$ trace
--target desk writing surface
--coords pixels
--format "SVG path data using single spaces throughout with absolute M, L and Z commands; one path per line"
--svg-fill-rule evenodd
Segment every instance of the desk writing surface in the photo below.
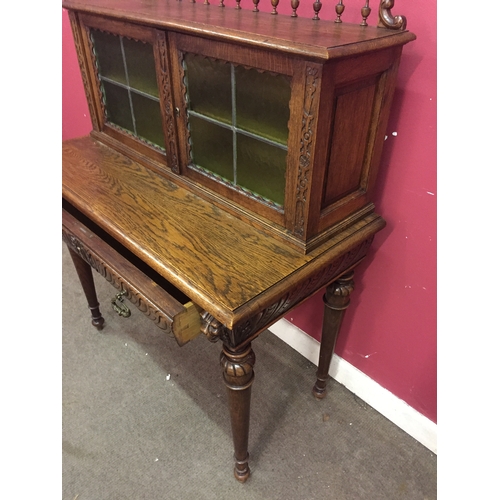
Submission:
M 89 137 L 63 142 L 63 197 L 95 222 L 194 301 L 230 327 L 238 313 L 250 313 L 277 298 L 290 281 L 306 277 L 385 225 L 380 217 L 372 214 L 306 255 L 283 242 L 273 238 L 141 165 L 90 138 Z

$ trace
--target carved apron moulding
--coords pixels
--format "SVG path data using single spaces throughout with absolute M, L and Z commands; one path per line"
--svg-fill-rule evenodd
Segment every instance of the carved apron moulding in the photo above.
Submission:
M 295 305 L 318 290 L 344 271 L 350 268 L 365 256 L 372 241 L 372 236 L 306 280 L 298 284 L 295 288 L 284 295 L 270 306 L 232 329 L 227 328 L 207 312 L 202 313 L 202 332 L 208 337 L 210 341 L 215 342 L 220 339 L 223 343 L 233 346 L 239 345 L 251 338 L 276 321 Z
M 84 246 L 82 242 L 77 237 L 63 229 L 62 238 L 65 243 L 86 262 L 116 288 L 126 292 L 126 296 L 133 304 L 162 330 L 173 336 L 170 322 L 162 311 L 152 305 L 149 300 L 138 291 L 130 286 L 119 275 L 114 272 L 92 252 Z

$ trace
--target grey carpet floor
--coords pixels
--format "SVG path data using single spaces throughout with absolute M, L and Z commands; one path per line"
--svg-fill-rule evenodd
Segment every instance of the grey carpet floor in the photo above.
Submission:
M 315 366 L 267 330 L 253 344 L 256 357 L 249 450 L 252 474 L 246 484 L 239 484 L 233 477 L 232 443 L 225 391 L 218 363 L 221 345 L 208 342 L 203 335 L 181 348 L 133 306 L 131 318 L 121 318 L 112 311 L 110 301 L 117 291 L 99 275 L 95 275 L 96 286 L 106 324 L 101 333 L 92 327 L 85 299 L 67 250 L 63 245 L 63 319 L 62 484 L 63 500 L 212 500 L 239 499 L 244 500 L 375 499 L 435 499 L 437 489 L 436 456 L 335 381 L 329 380 L 329 393 L 323 401 L 316 401 L 310 393 L 315 374 Z

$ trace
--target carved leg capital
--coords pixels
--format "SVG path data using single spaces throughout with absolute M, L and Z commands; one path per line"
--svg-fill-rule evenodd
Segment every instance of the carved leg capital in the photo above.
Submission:
M 353 271 L 349 271 L 328 286 L 325 294 L 323 298 L 324 304 L 324 314 L 320 353 L 317 374 L 317 379 L 313 389 L 313 395 L 318 399 L 323 399 L 326 394 L 326 386 L 329 375 L 328 373 L 334 349 L 345 311 L 349 305 L 350 301 L 350 295 L 354 288 Z
M 237 480 L 244 483 L 248 478 L 250 474 L 250 470 L 248 464 L 248 444 L 250 413 L 251 388 L 254 378 L 254 374 L 253 367 L 255 363 L 255 356 L 250 344 L 237 352 L 232 350 L 224 344 L 220 359 L 220 362 L 223 374 L 223 378 L 227 388 L 234 447 L 235 449 L 235 461 L 234 474 Z
M 326 292 L 323 299 L 325 306 L 331 309 L 338 310 L 346 310 L 350 302 L 350 295 L 354 288 L 354 279 L 353 281 L 354 271 L 350 271 L 340 277 L 326 288 Z
M 234 390 L 244 390 L 252 384 L 254 376 L 253 367 L 255 363 L 255 355 L 250 345 L 249 345 L 241 351 L 231 351 L 228 347 L 224 346 L 221 355 L 220 359 L 224 380 L 228 388 Z

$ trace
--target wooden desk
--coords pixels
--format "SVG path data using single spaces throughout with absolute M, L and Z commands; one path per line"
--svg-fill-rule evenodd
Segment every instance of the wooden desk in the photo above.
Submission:
M 115 305 L 119 314 L 127 314 L 122 300 L 126 297 L 182 346 L 201 332 L 212 341 L 222 341 L 221 368 L 228 393 L 235 454 L 235 477 L 242 482 L 249 478 L 248 443 L 251 386 L 254 381 L 252 340 L 287 312 L 326 286 L 323 332 L 314 396 L 324 398 L 329 366 L 340 325 L 353 287 L 353 269 L 366 255 L 375 234 L 386 225 L 374 211 L 372 195 L 403 46 L 416 37 L 406 30 L 406 19 L 391 14 L 392 0 L 380 1 L 378 26 L 341 24 L 342 2 L 337 6 L 337 22 L 314 21 L 170 0 L 63 0 L 69 13 L 93 126 L 91 136 L 63 143 L 63 232 L 89 304 L 93 325 L 100 330 L 104 326 L 93 282 L 92 267 L 119 289 Z M 368 1 L 362 11 L 364 21 L 369 14 Z M 314 2 L 315 19 L 322 3 Z
M 91 309 L 93 324 L 100 329 L 103 323 L 93 285 L 91 265 L 161 328 L 174 335 L 181 346 L 202 330 L 212 341 L 220 339 L 223 344 L 221 363 L 228 390 L 235 451 L 237 477 L 244 480 L 248 477 L 247 450 L 250 408 L 250 394 L 255 358 L 250 343 L 260 333 L 305 299 L 327 285 L 324 329 L 317 380 L 314 390 L 317 397 L 323 397 L 333 349 L 343 313 L 353 286 L 351 271 L 365 256 L 375 233 L 386 225 L 381 217 L 371 214 L 307 255 L 278 241 L 105 146 L 90 138 L 82 138 L 63 143 L 63 239 L 68 245 Z

